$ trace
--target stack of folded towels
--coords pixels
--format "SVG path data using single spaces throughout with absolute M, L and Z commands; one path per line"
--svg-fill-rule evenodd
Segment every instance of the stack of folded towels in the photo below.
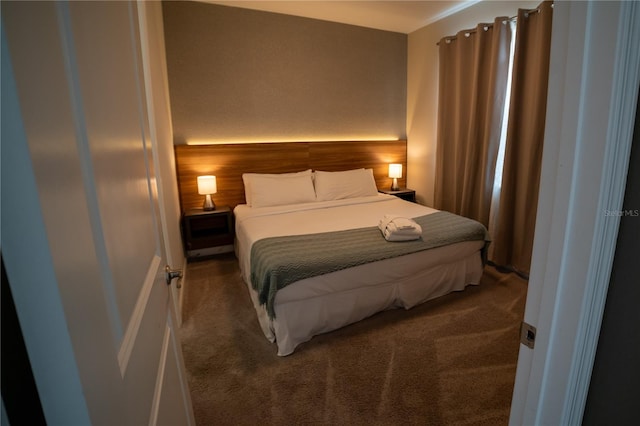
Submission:
M 421 238 L 422 230 L 421 226 L 416 221 L 412 219 L 395 215 L 387 214 L 379 223 L 379 228 L 387 241 L 406 241 L 415 240 Z

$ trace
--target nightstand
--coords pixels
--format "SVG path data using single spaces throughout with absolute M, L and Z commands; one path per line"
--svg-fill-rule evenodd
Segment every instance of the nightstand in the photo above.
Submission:
M 200 209 L 192 209 L 183 213 L 181 224 L 183 241 L 186 255 L 189 260 L 194 260 L 198 258 L 233 251 L 234 232 L 233 214 L 229 206 L 219 206 L 215 210 L 207 211 Z
M 416 200 L 415 190 L 413 190 L 405 188 L 399 188 L 401 189 L 395 191 L 393 190 L 379 190 L 379 192 L 398 197 L 407 201 L 414 202 L 415 204 Z

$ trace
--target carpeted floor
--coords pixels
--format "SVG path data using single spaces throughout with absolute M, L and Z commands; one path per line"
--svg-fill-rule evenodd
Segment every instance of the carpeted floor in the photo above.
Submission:
M 315 338 L 297 348 L 295 354 L 278 358 L 275 345 L 268 342 L 262 333 L 234 256 L 228 253 L 206 261 L 190 263 L 187 268 L 181 337 L 197 425 L 354 425 L 507 425 L 519 346 L 519 327 L 523 316 L 527 283 L 513 274 L 501 274 L 487 266 L 481 285 L 448 295 L 411 309 L 387 311 L 350 326 Z

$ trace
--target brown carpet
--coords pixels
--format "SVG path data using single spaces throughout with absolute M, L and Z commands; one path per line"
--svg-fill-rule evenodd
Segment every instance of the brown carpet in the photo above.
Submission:
M 268 342 L 261 331 L 246 288 L 241 280 L 236 259 L 231 253 L 205 261 L 190 263 L 187 268 L 181 336 L 197 425 L 303 425 L 385 425 L 408 424 L 431 425 L 507 425 L 519 346 L 519 326 L 523 316 L 527 283 L 513 274 L 501 274 L 487 266 L 481 285 L 442 297 L 409 310 L 390 310 L 339 330 L 319 336 L 302 345 L 289 357 L 277 357 L 275 345 Z

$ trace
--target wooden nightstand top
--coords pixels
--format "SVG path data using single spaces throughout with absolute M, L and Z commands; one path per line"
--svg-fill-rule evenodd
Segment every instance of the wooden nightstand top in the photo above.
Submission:
M 216 206 L 215 210 L 204 210 L 201 208 L 196 208 L 190 209 L 184 212 L 184 216 L 192 216 L 207 215 L 222 214 L 226 214 L 231 212 L 231 208 L 228 206 Z
M 415 190 L 410 189 L 406 188 L 401 188 L 398 190 L 379 190 L 379 192 L 386 194 L 395 196 L 408 201 L 415 202 L 416 202 L 415 194 Z
M 415 190 L 413 190 L 406 188 L 401 188 L 398 190 L 379 190 L 379 192 L 391 195 L 397 195 L 406 194 L 415 193 Z

